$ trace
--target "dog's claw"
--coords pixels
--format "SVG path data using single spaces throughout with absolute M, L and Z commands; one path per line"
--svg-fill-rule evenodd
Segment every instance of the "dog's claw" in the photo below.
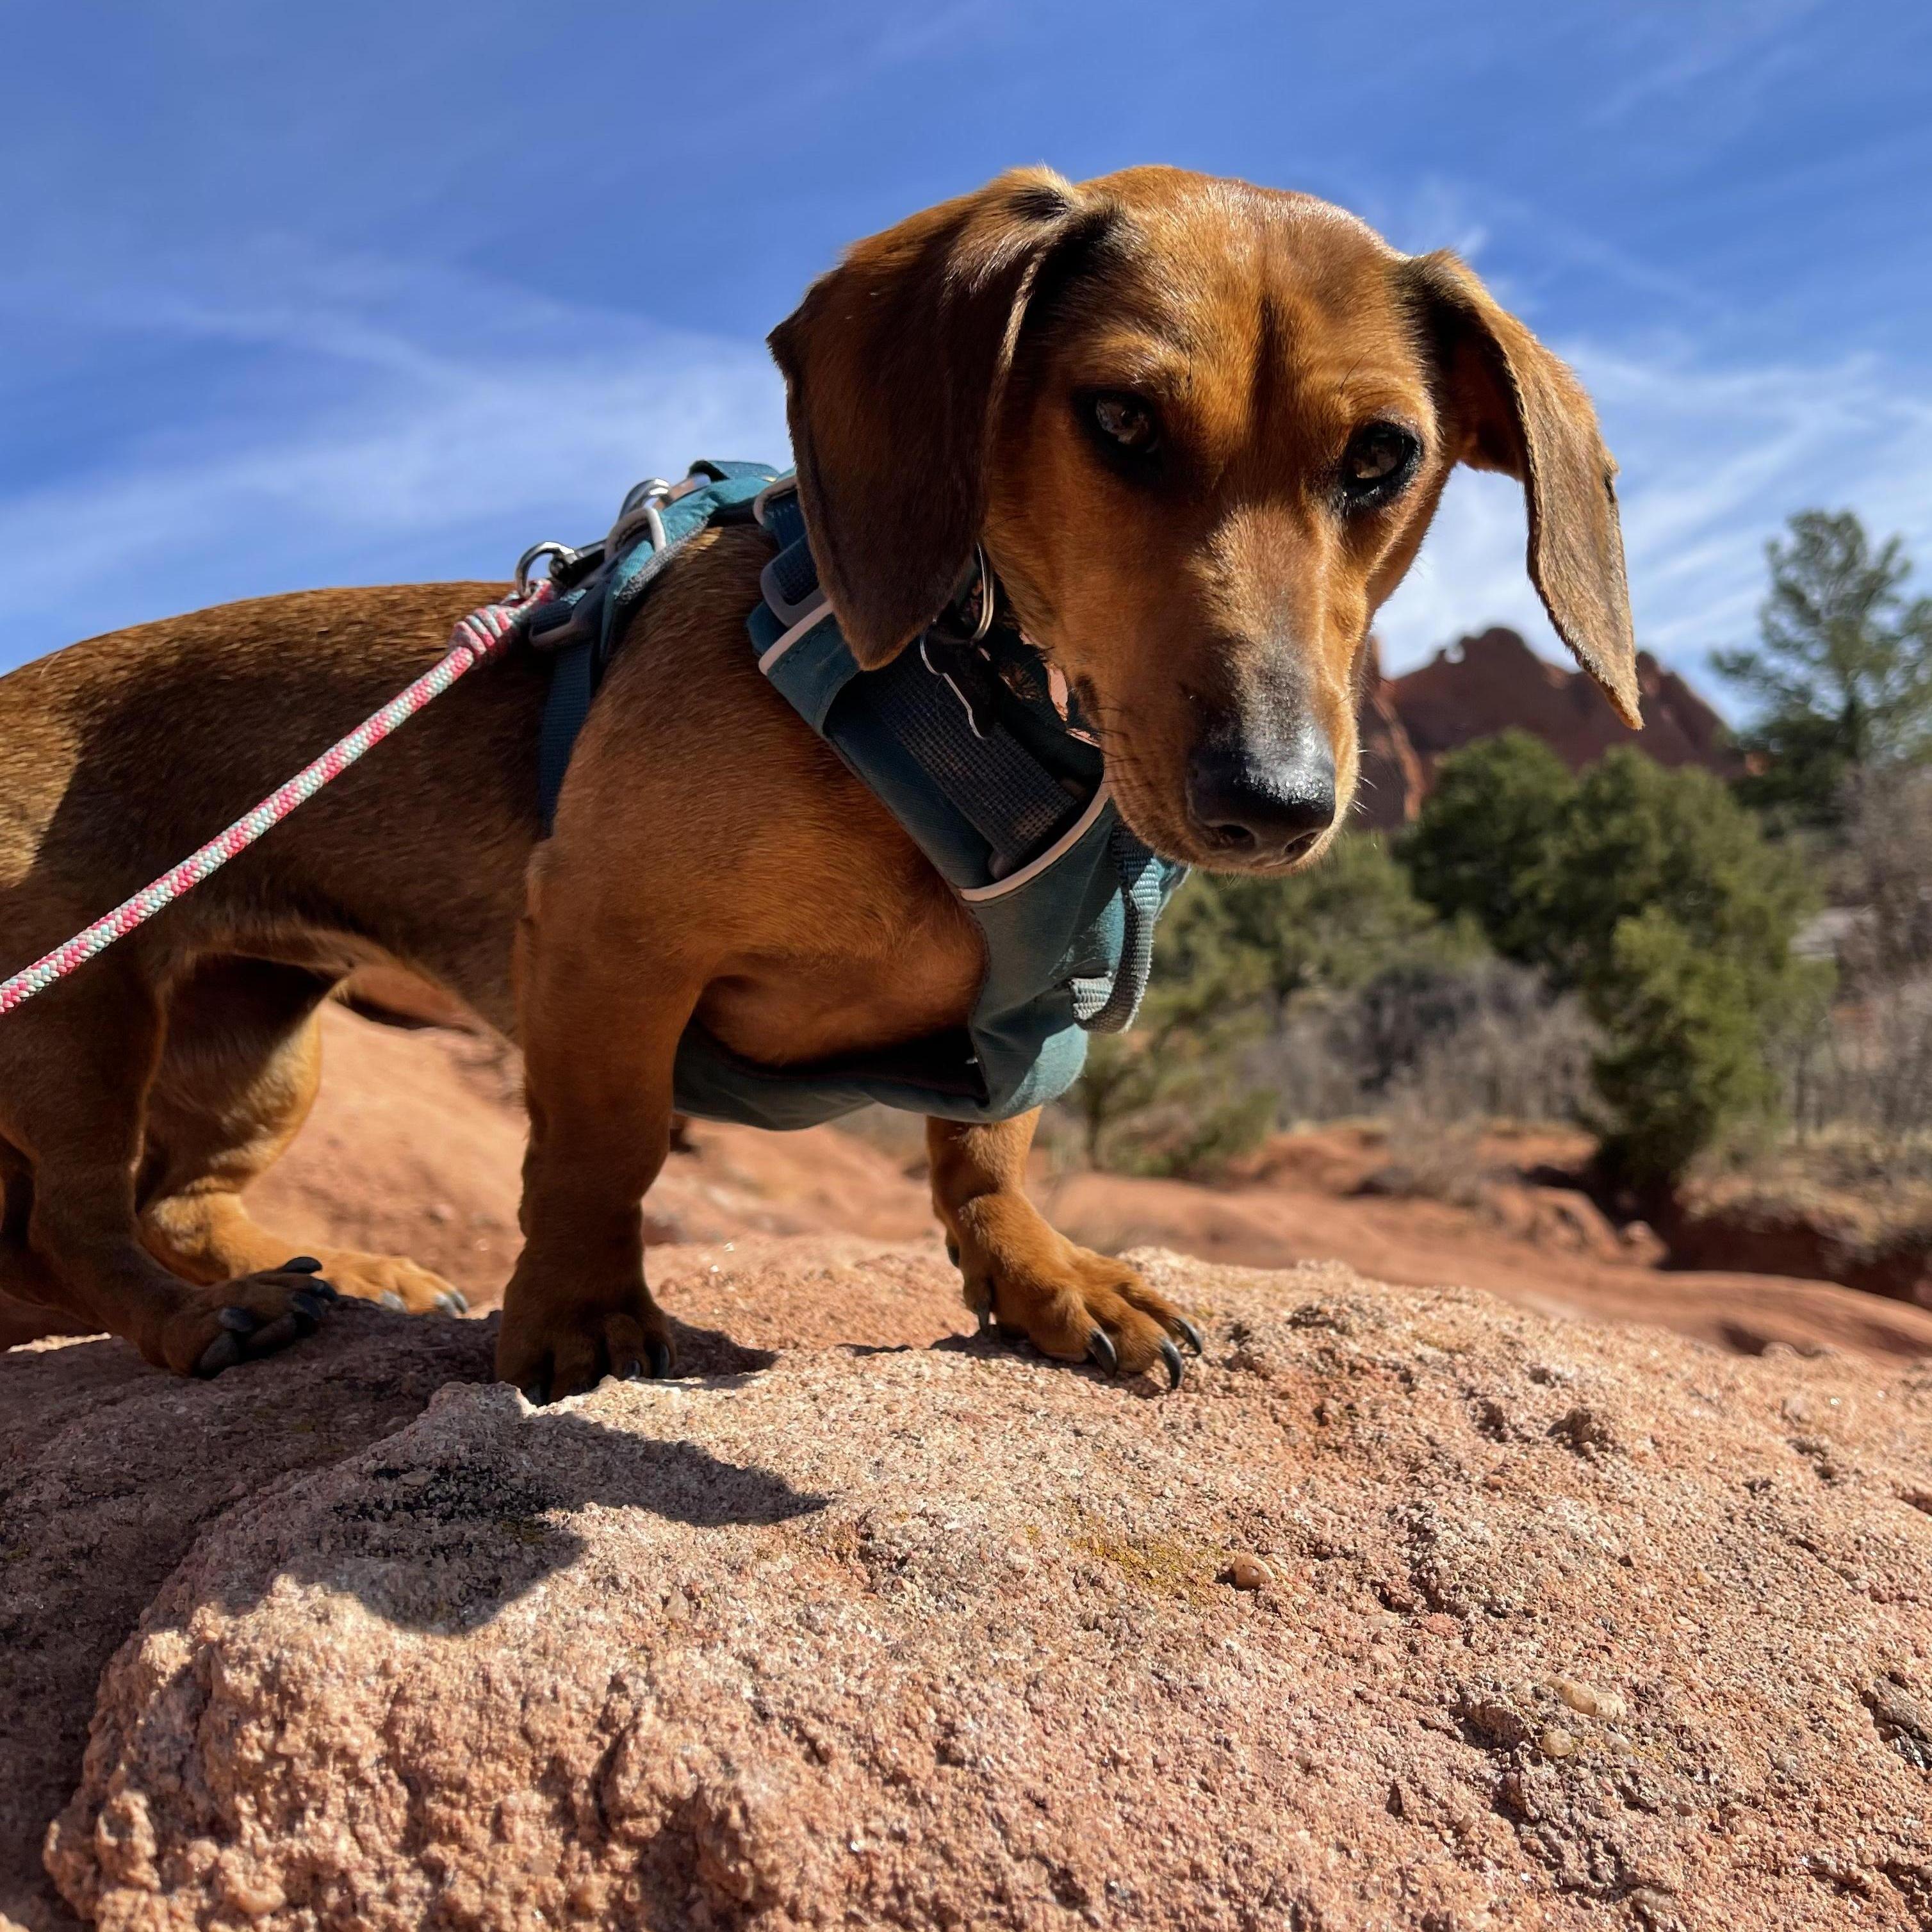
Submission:
M 1184 1365 L 1179 1351 L 1171 1339 L 1163 1338 L 1160 1344 L 1160 1354 L 1166 1364 L 1170 1390 L 1178 1389 L 1183 1378 Z
M 548 1377 L 538 1376 L 524 1386 L 520 1392 L 532 1406 L 544 1406 L 549 1402 L 549 1384 Z
M 441 1312 L 453 1316 L 458 1316 L 466 1312 L 468 1306 L 466 1299 L 460 1290 L 452 1288 L 439 1293 L 436 1298 L 436 1305 Z
M 1112 1340 L 1103 1330 L 1096 1328 L 1090 1336 L 1087 1351 L 1088 1359 L 1110 1375 L 1118 1369 L 1118 1354 Z
M 318 1324 L 327 1313 L 332 1295 L 328 1296 L 309 1290 L 299 1290 L 291 1294 L 290 1306 L 308 1319 L 311 1325 Z
M 230 1304 L 220 1310 L 216 1318 L 220 1327 L 240 1336 L 246 1336 L 254 1332 L 260 1325 L 259 1318 L 245 1307 Z
M 1184 1317 L 1175 1316 L 1174 1320 L 1182 1339 L 1197 1359 L 1204 1354 L 1203 1340 L 1198 1328 Z
M 950 1263 L 956 1267 L 959 1264 L 962 1256 L 962 1250 L 958 1242 L 950 1236 L 946 1239 L 945 1247 Z
M 321 1261 L 312 1256 L 301 1255 L 292 1258 L 284 1263 L 279 1272 L 313 1274 L 320 1274 L 322 1270 L 323 1264 Z
M 642 1362 L 633 1358 L 622 1364 L 615 1372 L 618 1379 L 627 1382 L 638 1382 L 645 1378 L 645 1371 Z
M 974 1310 L 977 1326 L 977 1334 L 982 1336 L 986 1336 L 994 1326 L 992 1308 L 988 1306 Z
M 386 1309 L 400 1312 L 406 1311 L 406 1304 L 402 1297 L 393 1291 L 385 1291 L 378 1298 L 378 1304 Z
M 194 1366 L 197 1377 L 212 1378 L 238 1364 L 243 1358 L 242 1348 L 236 1332 L 226 1328 L 202 1352 Z
M 662 1338 L 652 1336 L 646 1340 L 646 1348 L 651 1378 L 656 1379 L 668 1378 L 672 1373 L 672 1355 L 668 1343 Z

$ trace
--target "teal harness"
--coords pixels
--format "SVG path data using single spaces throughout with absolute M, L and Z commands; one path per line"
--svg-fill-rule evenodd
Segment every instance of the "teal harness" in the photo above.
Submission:
M 770 1128 L 794 1129 L 837 1118 L 870 1102 L 965 1121 L 998 1121 L 1064 1094 L 1081 1073 L 1090 1032 L 1124 1030 L 1146 990 L 1154 922 L 1186 868 L 1154 854 L 1130 832 L 1111 799 L 1100 749 L 1059 707 L 1040 657 L 1010 629 L 968 636 L 944 617 L 882 670 L 861 671 L 820 586 L 793 479 L 760 465 L 701 463 L 676 489 L 656 482 L 632 490 L 606 542 L 582 552 L 547 544 L 559 594 L 530 613 L 529 640 L 556 656 L 539 746 L 539 780 L 546 826 L 603 670 L 647 590 L 691 537 L 710 526 L 756 521 L 776 548 L 746 626 L 760 670 L 898 819 L 974 917 L 983 938 L 987 967 L 966 1027 L 901 1046 L 808 1065 L 775 1068 L 736 1056 L 694 1022 L 681 1041 L 674 1070 L 676 1106 L 690 1114 Z

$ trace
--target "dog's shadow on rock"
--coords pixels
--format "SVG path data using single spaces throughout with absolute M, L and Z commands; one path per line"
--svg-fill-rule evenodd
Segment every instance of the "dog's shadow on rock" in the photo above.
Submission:
M 796 1488 L 774 1471 L 722 1460 L 694 1443 L 612 1426 L 580 1412 L 527 1412 L 513 1390 L 497 1385 L 464 1393 L 460 1406 L 441 1404 L 433 1425 L 408 1431 L 332 1478 L 262 1550 L 257 1539 L 221 1594 L 230 1610 L 244 1609 L 279 1576 L 354 1594 L 366 1608 L 398 1627 L 452 1634 L 478 1629 L 550 1576 L 572 1567 L 587 1546 L 568 1519 L 585 1507 L 634 1512 L 690 1531 L 774 1526 L 817 1512 L 828 1498 Z M 639 1568 L 626 1583 L 645 1587 L 662 1541 L 646 1535 L 637 1546 Z
M 582 1542 L 561 1519 L 587 1502 L 664 1516 L 682 1526 L 777 1522 L 818 1506 L 768 1471 L 732 1467 L 652 1429 L 613 1430 L 576 1412 L 525 1413 L 513 1391 L 490 1384 L 496 1321 L 412 1317 L 361 1305 L 337 1312 L 320 1334 L 280 1354 L 196 1383 L 148 1367 L 125 1342 L 96 1338 L 0 1352 L 0 1912 L 32 1925 L 50 1908 L 36 1848 L 46 1821 L 75 1784 L 100 1672 L 160 1592 L 175 1622 L 181 1592 L 164 1588 L 178 1565 L 182 1586 L 226 1598 L 245 1570 L 259 1594 L 274 1582 L 256 1561 L 266 1521 L 287 1520 L 282 1568 L 294 1576 L 333 1578 L 401 1622 L 472 1626 L 578 1556 Z M 777 1359 L 708 1329 L 673 1323 L 680 1378 L 687 1386 L 740 1383 Z M 494 1421 L 502 1440 L 479 1441 L 473 1459 L 407 1454 L 432 1403 Z
M 568 1519 L 585 1508 L 632 1512 L 690 1531 L 771 1526 L 817 1511 L 826 1502 L 764 1468 L 724 1461 L 674 1434 L 679 1407 L 660 1385 L 604 1384 L 604 1420 L 578 1408 L 531 1408 L 513 1389 L 490 1379 L 496 1317 L 481 1322 L 439 1324 L 466 1358 L 404 1422 L 308 1471 L 299 1488 L 258 1489 L 182 1580 L 197 1599 L 240 1611 L 266 1594 L 278 1576 L 353 1595 L 375 1614 L 402 1628 L 450 1633 L 477 1629 L 549 1576 L 574 1564 L 586 1546 Z M 678 1388 L 698 1391 L 740 1388 L 778 1360 L 775 1352 L 742 1347 L 719 1331 L 672 1322 Z M 422 1320 L 377 1312 L 351 1318 L 392 1335 L 404 1348 L 423 1334 Z M 272 1368 L 266 1363 L 230 1372 L 222 1381 Z M 634 1420 L 621 1413 L 634 1400 L 641 1406 Z

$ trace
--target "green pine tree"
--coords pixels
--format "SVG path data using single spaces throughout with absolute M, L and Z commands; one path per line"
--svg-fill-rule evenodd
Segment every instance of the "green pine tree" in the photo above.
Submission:
M 1932 598 L 1905 594 L 1913 566 L 1897 535 L 1875 548 L 1856 514 L 1809 510 L 1790 518 L 1788 537 L 1767 545 L 1772 588 L 1760 610 L 1759 646 L 1712 653 L 1713 666 L 1756 702 L 1759 715 L 1738 740 L 1755 767 L 1738 784 L 1739 796 L 1777 825 L 1836 830 L 1844 821 L 1848 785 L 1864 772 L 1925 761 L 1932 753 Z

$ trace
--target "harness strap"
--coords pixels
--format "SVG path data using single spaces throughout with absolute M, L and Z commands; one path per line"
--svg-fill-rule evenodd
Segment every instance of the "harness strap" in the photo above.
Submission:
M 567 584 L 528 628 L 532 646 L 555 655 L 538 746 L 539 804 L 546 834 L 554 830 L 556 808 L 574 748 L 608 667 L 633 610 L 682 545 L 709 525 L 748 520 L 754 501 L 774 479 L 776 472 L 754 463 L 701 461 L 694 465 L 685 484 L 658 497 L 651 493 L 662 486 L 644 486 L 626 498 L 610 537 L 596 549 L 597 567 L 578 582 Z
M 986 842 L 994 877 L 1004 877 L 1046 848 L 1077 818 L 1085 800 L 1070 791 L 1010 729 L 996 700 L 970 710 L 955 680 L 932 665 L 916 644 L 849 689 L 844 703 L 863 705 L 898 748 Z M 758 512 L 761 526 L 780 547 L 760 578 L 766 602 L 777 622 L 788 627 L 821 608 L 830 620 L 795 488 L 773 489 L 763 499 Z M 986 682 L 997 692 L 998 680 L 988 670 Z
M 580 555 L 595 566 L 576 584 L 566 580 L 554 605 L 533 615 L 531 643 L 557 652 L 538 744 L 540 798 L 548 830 L 574 747 L 630 615 L 691 538 L 709 524 L 754 517 L 776 548 L 760 577 L 764 602 L 749 625 L 762 669 L 843 756 L 855 731 L 868 748 L 856 770 L 890 802 L 922 796 L 944 802 L 966 841 L 949 854 L 928 842 L 936 820 L 916 836 L 956 886 L 1008 878 L 1072 834 L 1094 803 L 1102 773 L 1064 760 L 1066 730 L 1035 657 L 1010 634 L 983 644 L 951 639 L 942 625 L 880 670 L 857 676 L 819 579 L 795 484 L 759 465 L 702 464 L 677 490 L 658 482 L 632 492 L 604 544 Z M 1149 980 L 1154 928 L 1172 884 L 1168 868 L 1114 815 L 1106 856 L 1118 880 L 1121 948 L 1115 970 L 1063 980 L 1076 1024 L 1088 1032 L 1122 1032 L 1133 1022 Z
M 1110 853 L 1120 876 L 1125 926 L 1120 965 L 1112 978 L 1076 978 L 1071 983 L 1073 1014 L 1077 1023 L 1090 1032 L 1121 1033 L 1132 1027 L 1145 992 L 1151 970 L 1154 934 L 1163 902 L 1161 869 L 1152 851 L 1117 820 L 1110 838 Z

